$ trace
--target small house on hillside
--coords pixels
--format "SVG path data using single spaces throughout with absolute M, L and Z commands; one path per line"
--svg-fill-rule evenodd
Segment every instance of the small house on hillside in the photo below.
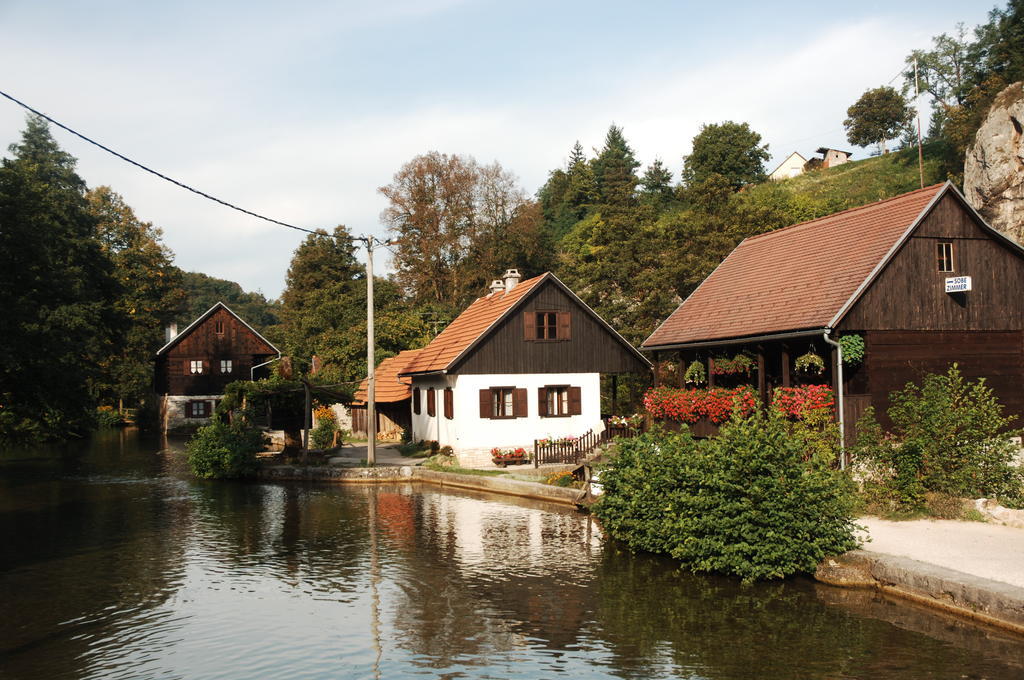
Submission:
M 817 148 L 817 153 L 822 154 L 821 165 L 822 168 L 828 168 L 843 164 L 849 161 L 852 156 L 852 152 L 824 147 Z
M 651 363 L 550 272 L 521 282 L 519 272 L 513 269 L 491 284 L 490 293 L 476 300 L 411 360 L 399 374 L 412 380 L 412 439 L 432 440 L 452 447 L 463 466 L 489 466 L 491 448 L 532 448 L 535 439 L 573 437 L 601 431 L 601 374 L 649 373 Z
M 881 423 L 887 425 L 888 394 L 927 373 L 942 373 L 955 361 L 968 379 L 985 378 L 1012 414 L 1024 414 L 1024 249 L 987 225 L 952 184 L 946 183 L 745 239 L 641 346 L 653 355 L 664 384 L 666 361 L 681 366 L 702 361 L 711 384 L 738 380 L 714 370 L 714 361 L 746 355 L 753 370 L 744 378 L 755 384 L 763 402 L 770 399 L 774 387 L 823 382 L 837 390 L 847 439 L 866 406 L 873 405 Z M 863 361 L 839 363 L 834 342 L 843 335 L 860 336 L 864 344 Z M 804 361 L 809 371 L 799 372 L 797 359 L 813 353 L 824 360 L 820 376 Z M 682 386 L 683 370 L 672 375 Z
M 163 431 L 169 431 L 205 424 L 209 419 L 227 384 L 239 380 L 250 380 L 269 360 L 280 356 L 280 351 L 220 301 L 177 334 L 173 326 L 168 329 L 168 342 L 157 352 L 155 360 L 155 389 L 160 398 L 160 414 Z
M 799 152 L 794 151 L 773 170 L 769 175 L 769 179 L 776 181 L 795 177 L 803 173 L 807 160 Z
M 380 439 L 399 439 L 404 431 L 408 431 L 411 426 L 411 411 L 412 381 L 410 377 L 398 375 L 416 357 L 420 350 L 407 350 L 394 357 L 383 360 L 375 369 L 375 389 L 376 431 Z M 368 382 L 365 378 L 359 386 L 354 396 L 354 400 L 350 408 L 353 433 L 362 436 L 367 436 L 367 416 Z

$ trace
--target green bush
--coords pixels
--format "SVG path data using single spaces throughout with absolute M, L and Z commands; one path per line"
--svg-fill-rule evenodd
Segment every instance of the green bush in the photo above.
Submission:
M 108 406 L 99 406 L 95 412 L 95 423 L 98 428 L 105 428 L 116 427 L 122 423 L 121 415 L 112 407 Z
M 244 418 L 237 418 L 230 424 L 218 421 L 199 429 L 186 445 L 188 463 L 196 476 L 203 478 L 237 478 L 251 475 L 256 470 L 256 454 L 263 450 L 265 445 L 265 438 L 262 432 L 251 425 Z
M 1012 504 L 1020 504 L 1024 495 L 1024 470 L 1012 464 L 1016 453 L 1009 427 L 1014 418 L 1003 416 L 1003 406 L 982 378 L 974 382 L 965 380 L 955 364 L 944 374 L 928 374 L 919 386 L 912 383 L 890 395 L 891 406 L 888 413 L 893 423 L 893 431 L 888 437 L 883 433 L 869 410 L 858 425 L 860 433 L 854 451 L 855 460 L 864 473 L 867 488 L 880 497 L 888 494 L 895 503 L 906 509 L 923 508 L 925 491 L 961 497 L 996 497 Z
M 605 493 L 593 509 L 610 535 L 636 550 L 669 554 L 694 571 L 733 574 L 748 581 L 786 577 L 791 574 L 812 572 L 824 557 L 857 548 L 853 522 L 854 488 L 848 477 L 808 457 L 806 432 L 796 431 L 779 415 L 759 411 L 748 419 L 733 418 L 714 439 L 696 440 L 685 429 L 676 435 L 658 431 L 617 444 L 617 454 L 600 475 Z
M 314 448 L 321 449 L 328 449 L 333 445 L 335 433 L 339 430 L 334 420 L 326 419 L 321 419 L 315 428 L 310 431 L 310 438 Z

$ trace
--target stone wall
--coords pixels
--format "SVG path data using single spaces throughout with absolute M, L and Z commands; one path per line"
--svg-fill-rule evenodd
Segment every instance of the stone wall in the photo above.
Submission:
M 162 430 L 168 433 L 175 433 L 179 434 L 192 432 L 198 428 L 211 422 L 211 417 L 194 418 L 186 415 L 186 406 L 192 401 L 204 401 L 208 403 L 211 416 L 217 402 L 222 399 L 223 395 L 165 395 L 160 398 L 160 419 Z

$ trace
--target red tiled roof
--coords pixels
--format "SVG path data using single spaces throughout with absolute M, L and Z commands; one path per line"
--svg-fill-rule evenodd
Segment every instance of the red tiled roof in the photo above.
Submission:
M 411 396 L 411 379 L 399 377 L 399 373 L 423 350 L 407 350 L 401 352 L 396 356 L 383 360 L 377 367 L 375 374 L 375 403 L 388 403 L 401 401 Z M 367 379 L 364 379 L 355 393 L 353 403 L 366 404 L 368 390 Z
M 427 345 L 401 373 L 406 374 L 437 371 L 445 369 L 521 299 L 550 274 L 544 274 L 521 282 L 510 291 L 489 294 L 476 300 Z
M 644 348 L 827 327 L 887 254 L 946 185 L 940 184 L 860 207 L 745 239 L 643 344 Z

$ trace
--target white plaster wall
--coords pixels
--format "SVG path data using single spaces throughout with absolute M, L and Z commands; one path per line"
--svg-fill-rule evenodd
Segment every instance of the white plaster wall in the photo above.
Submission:
M 600 375 L 596 373 L 574 374 L 461 375 L 414 379 L 413 387 L 421 388 L 421 413 L 412 415 L 414 440 L 436 440 L 443 446 L 451 446 L 459 459 L 460 464 L 466 467 L 488 467 L 492 465 L 490 450 L 495 447 L 506 448 L 522 447 L 532 452 L 533 440 L 548 437 L 580 436 L 592 429 L 598 433 L 604 428 L 600 415 Z M 527 389 L 527 418 L 489 419 L 479 417 L 479 390 L 495 386 L 510 386 Z M 581 387 L 581 415 L 567 417 L 540 417 L 538 413 L 538 389 L 549 385 L 565 385 Z M 442 389 L 447 386 L 453 386 L 453 420 L 444 419 Z M 436 417 L 430 418 L 426 411 L 426 395 L 423 389 L 436 389 Z
M 803 173 L 803 168 L 806 162 L 802 157 L 791 154 L 780 166 L 771 173 L 770 178 L 773 180 L 778 180 L 795 177 Z

